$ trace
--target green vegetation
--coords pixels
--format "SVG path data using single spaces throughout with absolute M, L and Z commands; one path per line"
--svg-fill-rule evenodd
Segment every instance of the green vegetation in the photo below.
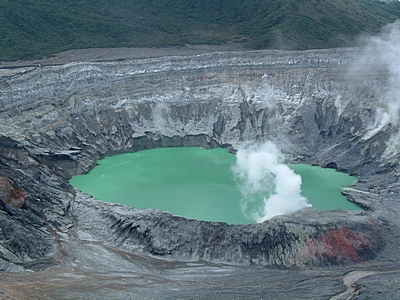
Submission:
M 229 42 L 241 42 L 252 48 L 279 48 L 302 49 L 349 46 L 353 45 L 355 37 L 363 32 L 371 34 L 378 32 L 383 25 L 394 21 L 400 17 L 400 5 L 398 1 L 387 3 L 371 0 L 95 0 L 0 0 L 0 60 L 11 60 L 36 58 L 69 49 L 100 47 L 150 47 L 173 46 L 188 44 L 219 44 Z

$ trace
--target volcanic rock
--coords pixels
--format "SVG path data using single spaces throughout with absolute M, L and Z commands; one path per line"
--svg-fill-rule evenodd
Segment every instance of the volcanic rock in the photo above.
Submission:
M 293 52 L 275 51 L 218 52 L 184 56 L 174 56 L 95 62 L 73 62 L 61 65 L 21 66 L 18 72 L 3 72 L 0 81 L 0 245 L 0 271 L 44 270 L 62 272 L 66 266 L 72 266 L 93 276 L 103 271 L 110 271 L 107 261 L 114 264 L 125 274 L 148 274 L 149 270 L 172 270 L 168 278 L 175 286 L 181 270 L 168 264 L 190 263 L 203 265 L 195 271 L 217 279 L 215 264 L 232 265 L 235 270 L 249 270 L 253 279 L 263 272 L 278 274 L 271 267 L 292 269 L 286 277 L 289 283 L 300 274 L 309 281 L 312 268 L 337 276 L 355 268 L 396 266 L 398 262 L 399 238 L 399 153 L 396 147 L 398 128 L 391 123 L 373 133 L 370 126 L 388 78 L 385 71 L 354 76 L 348 71 L 360 53 L 360 48 Z M 154 210 L 140 210 L 98 201 L 73 188 L 68 182 L 71 176 L 88 172 L 100 158 L 110 155 L 158 147 L 199 146 L 206 148 L 223 147 L 235 152 L 242 143 L 266 141 L 272 139 L 285 154 L 287 162 L 314 164 L 359 176 L 359 182 L 344 192 L 350 200 L 366 209 L 360 212 L 334 211 L 324 212 L 307 208 L 289 216 L 278 216 L 260 224 L 236 225 L 191 220 Z M 336 291 L 326 290 L 325 298 L 346 291 L 345 285 L 339 285 Z M 300 289 L 305 299 L 309 299 L 313 292 L 309 287 Z M 141 271 L 139 266 L 145 258 L 152 262 Z M 187 284 L 181 294 L 196 290 L 194 286 Z M 125 286 L 117 295 L 126 297 L 129 289 Z M 96 297 L 80 286 L 86 298 Z M 164 296 L 173 298 L 180 294 L 170 292 Z M 210 294 L 200 292 L 199 298 L 209 298 Z M 155 287 L 159 291 L 166 287 L 159 282 Z M 279 298 L 279 287 L 270 291 Z M 59 299 L 70 296 L 53 292 Z M 110 275 L 105 281 L 114 283 L 115 278 Z M 325 285 L 332 285 L 333 275 Z M 221 279 L 225 288 L 229 282 Z M 1 284 L 0 290 L 8 292 Z

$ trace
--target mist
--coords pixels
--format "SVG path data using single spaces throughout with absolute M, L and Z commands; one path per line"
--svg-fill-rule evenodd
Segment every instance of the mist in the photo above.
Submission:
M 361 55 L 352 67 L 353 69 L 353 75 L 374 74 L 384 74 L 388 78 L 383 89 L 377 92 L 380 94 L 378 106 L 374 113 L 373 119 L 368 127 L 369 131 L 368 138 L 372 136 L 384 127 L 388 125 L 397 126 L 399 122 L 400 100 L 400 22 L 398 21 L 384 27 L 380 35 L 375 37 L 369 37 L 363 39 L 366 44 Z
M 246 146 L 238 149 L 236 156 L 236 163 L 232 168 L 238 185 L 242 195 L 241 207 L 242 211 L 246 217 L 259 223 L 269 219 L 277 215 L 284 215 L 291 214 L 305 207 L 311 207 L 307 199 L 301 195 L 301 189 L 302 181 L 301 176 L 296 174 L 288 166 L 284 164 L 284 156 L 274 143 L 268 141 L 262 144 Z

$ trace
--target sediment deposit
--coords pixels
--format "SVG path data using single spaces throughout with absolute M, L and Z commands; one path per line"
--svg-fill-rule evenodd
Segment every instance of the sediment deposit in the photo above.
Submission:
M 82 295 L 86 298 L 126 297 L 141 294 L 144 298 L 167 298 L 186 297 L 220 299 L 266 297 L 279 300 L 284 295 L 306 300 L 318 295 L 324 299 L 343 299 L 349 295 L 374 295 L 379 288 L 376 277 L 396 275 L 399 261 L 399 173 L 398 128 L 391 123 L 374 131 L 371 126 L 389 75 L 385 70 L 355 74 L 349 71 L 360 54 L 361 49 L 331 49 L 299 52 L 270 51 L 216 52 L 185 56 L 174 56 L 94 62 L 72 62 L 67 64 L 19 66 L 17 71 L 4 68 L 0 82 L 0 248 L 1 292 L 24 296 L 24 288 L 17 290 L 12 282 L 18 280 L 29 286 L 31 278 L 41 276 L 44 283 L 52 276 L 57 285 L 46 290 L 53 297 L 69 299 Z M 158 147 L 181 146 L 224 147 L 233 152 L 244 142 L 260 142 L 271 139 L 284 152 L 288 162 L 300 162 L 334 168 L 360 177 L 360 182 L 345 191 L 349 199 L 366 209 L 361 212 L 334 211 L 324 212 L 307 208 L 289 216 L 279 216 L 260 224 L 234 225 L 189 220 L 156 210 L 138 210 L 95 200 L 70 186 L 67 180 L 73 175 L 87 172 L 104 156 Z M 380 269 L 364 276 L 362 287 L 353 290 L 340 280 L 349 271 L 362 272 L 369 268 Z M 398 295 L 398 285 L 386 292 L 388 296 Z M 37 271 L 31 277 L 24 275 L 28 270 Z M 66 292 L 69 286 L 75 286 L 75 291 Z M 370 285 L 367 276 L 374 275 Z M 241 279 L 243 284 L 231 284 Z

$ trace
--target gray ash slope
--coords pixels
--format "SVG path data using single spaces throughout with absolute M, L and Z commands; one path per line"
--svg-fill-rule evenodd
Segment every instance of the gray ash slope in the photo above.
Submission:
M 385 70 L 349 76 L 349 68 L 361 53 L 361 49 L 332 49 L 299 52 L 263 51 L 208 53 L 191 56 L 175 56 L 119 61 L 91 62 L 75 62 L 63 65 L 27 67 L 0 77 L 0 149 L 0 271 L 41 270 L 51 266 L 90 265 L 90 260 L 84 261 L 74 258 L 72 247 L 84 248 L 87 243 L 102 243 L 104 247 L 145 257 L 174 261 L 205 261 L 211 263 L 231 263 L 243 266 L 316 267 L 356 267 L 374 264 L 398 264 L 399 234 L 399 156 L 397 145 L 399 127 L 389 124 L 373 132 L 370 125 L 388 81 L 388 74 Z M 342 171 L 360 176 L 360 181 L 346 192 L 350 199 L 367 209 L 361 212 L 303 210 L 290 216 L 279 216 L 261 224 L 249 225 L 234 225 L 189 220 L 154 210 L 140 211 L 118 205 L 99 202 L 76 190 L 67 183 L 72 175 L 88 172 L 103 156 L 158 147 L 183 146 L 224 147 L 234 151 L 244 142 L 258 142 L 272 139 L 285 154 L 287 161 L 334 167 Z

